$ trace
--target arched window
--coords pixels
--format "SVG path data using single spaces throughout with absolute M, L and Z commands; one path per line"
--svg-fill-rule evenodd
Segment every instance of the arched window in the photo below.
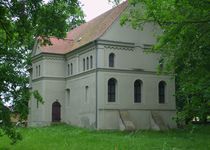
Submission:
M 38 67 L 38 73 L 40 77 L 41 72 L 40 68 L 40 64 Z
M 67 74 L 70 75 L 70 65 L 68 63 L 67 68 Z
M 36 66 L 36 77 L 38 77 L 38 66 Z
M 71 70 L 71 75 L 73 75 L 73 64 L 71 62 L 70 66 Z
M 116 100 L 116 88 L 117 80 L 113 78 L 112 78 L 108 80 L 108 102 L 115 102 Z
M 70 103 L 70 89 L 66 89 L 66 104 L 69 105 Z
M 164 63 L 164 59 L 162 57 L 159 61 L 159 68 L 161 72 L 163 69 Z
M 160 81 L 159 84 L 159 88 L 158 86 L 159 92 L 159 103 L 165 103 L 165 91 L 166 83 L 164 81 Z
M 136 80 L 134 83 L 134 103 L 140 103 L 141 101 L 141 95 L 142 91 L 141 93 L 142 87 L 142 81 L 140 80 Z
M 116 54 L 112 53 L 110 54 L 109 55 L 109 67 L 114 67 L 115 63 L 114 65 L 115 61 L 115 55 Z
M 93 66 L 93 56 L 90 56 L 90 67 L 92 70 Z
M 83 71 L 85 71 L 85 57 L 83 60 Z
M 89 68 L 89 57 L 87 57 L 86 59 L 87 71 Z

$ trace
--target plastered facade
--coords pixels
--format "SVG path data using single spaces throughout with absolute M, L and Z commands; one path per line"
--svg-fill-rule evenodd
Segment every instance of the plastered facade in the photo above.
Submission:
M 175 123 L 172 119 L 176 112 L 175 108 L 175 80 L 173 75 L 160 75 L 156 74 L 160 56 L 159 54 L 152 53 L 148 53 L 144 45 L 153 45 L 156 41 L 156 35 L 160 33 L 159 29 L 154 24 L 145 24 L 144 30 L 134 30 L 127 26 L 121 27 L 117 19 L 100 38 L 78 49 L 63 55 L 50 54 L 34 52 L 31 79 L 32 77 L 32 90 L 38 90 L 43 98 L 44 103 L 37 106 L 37 102 L 33 97 L 29 104 L 30 109 L 29 122 L 29 126 L 38 126 L 51 124 L 52 118 L 52 103 L 58 101 L 61 105 L 61 122 L 83 127 L 99 129 L 119 129 L 119 111 L 123 110 L 128 112 L 130 119 L 134 124 L 137 129 L 151 129 L 151 111 L 157 112 L 163 119 L 166 125 L 172 128 L 176 127 Z M 116 87 L 116 102 L 108 102 L 108 79 L 115 78 L 117 82 Z M 142 81 L 142 88 L 141 103 L 134 103 L 134 83 L 137 79 Z M 158 99 L 158 85 L 160 81 L 165 81 L 166 85 L 165 92 L 165 104 L 159 104 Z M 114 67 L 109 68 L 109 54 L 114 52 L 115 58 Z M 73 74 L 69 73 L 68 64 L 73 64 Z M 36 66 L 40 66 L 40 75 L 36 73 Z M 90 67 L 90 56 L 93 62 L 92 67 Z M 89 69 L 87 69 L 87 56 L 89 61 Z M 85 71 L 83 64 L 85 58 Z

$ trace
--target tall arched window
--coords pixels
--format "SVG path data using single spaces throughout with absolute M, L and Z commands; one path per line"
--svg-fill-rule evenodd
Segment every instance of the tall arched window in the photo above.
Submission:
M 92 70 L 93 66 L 93 56 L 90 56 L 90 67 Z
M 66 89 L 66 104 L 69 105 L 70 103 L 70 89 Z
M 86 59 L 87 71 L 89 68 L 89 57 L 87 57 Z
M 141 101 L 141 95 L 142 91 L 141 93 L 142 87 L 142 81 L 140 80 L 136 80 L 134 83 L 134 103 L 140 103 Z
M 112 78 L 108 80 L 108 102 L 115 102 L 116 100 L 116 88 L 117 80 L 113 78 Z
M 67 68 L 67 74 L 70 75 L 70 65 L 68 63 Z
M 110 54 L 109 55 L 109 67 L 114 67 L 115 63 L 114 65 L 115 61 L 115 55 L 116 54 L 112 53 Z
M 83 60 L 83 71 L 85 71 L 85 57 Z
M 70 66 L 71 70 L 71 75 L 73 75 L 73 64 L 71 62 Z
M 158 86 L 159 92 L 159 103 L 165 103 L 165 93 L 166 83 L 164 81 L 160 81 L 159 84 L 159 88 Z
M 162 57 L 159 61 L 159 68 L 162 72 L 163 68 L 164 60 Z

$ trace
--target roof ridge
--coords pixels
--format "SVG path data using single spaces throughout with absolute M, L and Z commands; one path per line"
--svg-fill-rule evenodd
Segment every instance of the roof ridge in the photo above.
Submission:
M 117 8 L 122 6 L 123 4 L 128 3 L 128 0 L 125 1 L 118 5 L 106 11 L 98 16 L 94 18 L 87 22 L 93 21 L 92 20 L 96 19 L 101 16 L 106 14 L 107 13 L 112 11 Z
M 107 11 L 92 19 L 87 22 L 86 22 L 75 28 L 67 32 L 67 35 L 70 31 L 71 32 L 74 30 L 76 30 L 81 27 L 91 23 L 98 19 L 106 14 L 108 14 L 114 10 L 120 7 L 123 7 L 121 6 L 126 4 L 127 5 L 128 4 L 128 0 L 127 0 L 118 5 L 114 7 L 109 10 L 107 10 Z M 115 20 L 113 20 L 113 22 L 118 18 L 123 11 L 119 13 Z M 104 23 L 104 20 L 103 21 Z

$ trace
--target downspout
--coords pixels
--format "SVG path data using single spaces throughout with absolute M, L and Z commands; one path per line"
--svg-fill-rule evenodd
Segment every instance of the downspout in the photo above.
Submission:
M 95 94 L 96 98 L 96 115 L 95 113 L 96 117 L 95 115 L 96 119 L 96 129 L 98 129 L 98 47 L 96 39 L 94 42 L 95 42 L 95 50 L 96 48 L 95 55 L 96 55 L 95 57 L 96 59 L 95 64 L 96 78 L 95 82 L 96 81 L 95 83 L 97 84 L 94 86 L 96 87 L 95 91 L 96 89 L 96 96 Z

